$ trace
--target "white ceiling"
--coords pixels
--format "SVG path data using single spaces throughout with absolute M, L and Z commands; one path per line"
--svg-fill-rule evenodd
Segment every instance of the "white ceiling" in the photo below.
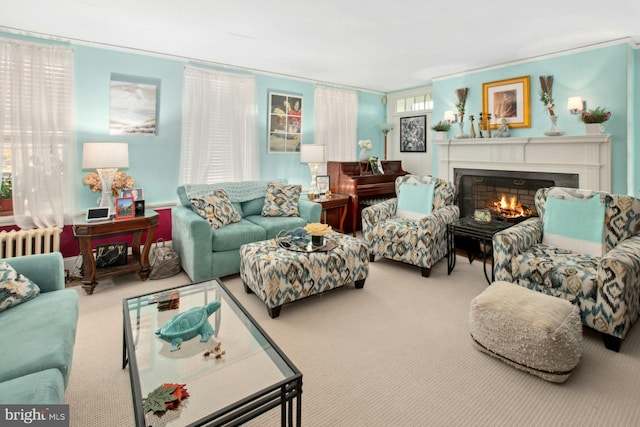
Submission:
M 473 1 L 469 0 L 450 1 L 400 0 L 385 2 L 377 0 L 282 0 L 275 2 L 252 0 L 0 0 L 0 30 L 47 35 L 74 42 L 88 42 L 136 49 L 197 60 L 246 68 L 382 92 L 404 89 L 427 84 L 436 77 L 628 37 L 635 43 L 640 41 L 640 3 L 636 0 L 620 0 L 609 3 L 595 0 L 541 0 L 526 3 L 504 0 Z

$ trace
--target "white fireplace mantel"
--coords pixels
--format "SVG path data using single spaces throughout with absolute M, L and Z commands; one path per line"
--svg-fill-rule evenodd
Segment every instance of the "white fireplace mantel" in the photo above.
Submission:
M 535 137 L 527 138 L 453 139 L 433 142 L 438 148 L 438 176 L 453 182 L 455 168 L 540 172 L 579 174 L 579 188 L 606 191 L 611 191 L 611 135 L 588 135 L 581 136 Z

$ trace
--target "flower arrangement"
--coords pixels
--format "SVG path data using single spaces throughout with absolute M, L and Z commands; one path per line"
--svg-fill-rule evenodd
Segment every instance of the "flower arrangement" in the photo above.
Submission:
M 332 231 L 332 227 L 328 225 L 320 223 L 308 223 L 304 228 L 305 231 L 313 236 L 323 236 L 323 235 Z
M 554 116 L 554 110 L 553 112 L 555 106 L 553 102 L 552 88 L 553 84 L 553 76 L 539 76 L 540 84 L 541 88 L 539 92 L 539 96 L 540 100 L 545 106 L 548 111 L 550 116 Z
M 358 146 L 363 149 L 371 150 L 373 145 L 372 144 L 371 140 L 359 140 L 358 142 Z
M 455 105 L 459 113 L 460 118 L 460 122 L 463 122 L 467 97 L 468 93 L 468 88 L 464 87 L 466 88 L 462 88 L 456 89 L 457 102 L 456 100 Z
M 449 121 L 440 121 L 431 126 L 432 130 L 439 132 L 449 131 L 451 125 Z
M 115 176 L 111 191 L 113 196 L 117 196 L 120 190 L 129 189 L 133 188 L 134 183 L 134 179 L 123 172 L 117 172 Z M 98 174 L 95 172 L 93 172 L 88 174 L 84 177 L 82 182 L 84 185 L 88 185 L 93 192 L 102 192 L 102 184 Z
M 604 107 L 598 107 L 594 109 L 590 109 L 586 111 L 583 111 L 580 117 L 581 121 L 587 124 L 592 123 L 602 123 L 608 120 L 611 116 L 611 112 L 606 110 Z

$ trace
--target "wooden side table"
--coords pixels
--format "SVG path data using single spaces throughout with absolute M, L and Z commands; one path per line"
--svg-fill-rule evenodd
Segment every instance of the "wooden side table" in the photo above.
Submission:
M 347 214 L 350 197 L 348 195 L 332 193 L 329 198 L 315 199 L 312 201 L 321 204 L 322 208 L 322 222 L 326 224 L 327 222 L 326 215 L 327 217 L 327 210 L 336 209 L 341 209 L 339 219 L 339 232 L 343 233 L 344 227 L 344 222 Z
M 142 280 L 147 280 L 150 273 L 149 254 L 160 215 L 154 211 L 147 211 L 145 215 L 129 219 L 103 221 L 99 222 L 87 222 L 84 217 L 74 217 L 73 228 L 74 236 L 78 238 L 83 259 L 84 274 L 83 281 L 83 287 L 88 295 L 91 295 L 98 284 L 97 278 L 132 272 L 137 272 Z M 127 264 L 119 266 L 108 267 L 97 270 L 92 248 L 92 240 L 99 238 L 123 234 L 133 234 L 132 245 L 132 256 L 128 257 Z M 142 252 L 139 250 L 143 231 L 147 232 Z

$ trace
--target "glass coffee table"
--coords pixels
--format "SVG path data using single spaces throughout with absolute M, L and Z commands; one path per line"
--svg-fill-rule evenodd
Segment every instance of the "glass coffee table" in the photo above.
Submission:
M 302 374 L 246 311 L 219 280 L 182 286 L 123 300 L 123 369 L 129 365 L 136 426 L 161 426 L 239 425 L 280 405 L 281 411 L 281 425 L 301 425 Z M 219 301 L 221 306 L 207 318 L 214 331 L 208 342 L 200 342 L 200 335 L 183 342 L 178 350 L 171 351 L 171 343 L 161 339 L 154 333 L 173 317 L 192 308 L 205 306 L 214 301 Z M 185 384 L 189 397 L 183 400 L 176 410 L 168 410 L 162 415 L 143 411 L 143 397 L 164 384 Z M 221 346 L 214 354 L 213 349 L 218 342 Z

